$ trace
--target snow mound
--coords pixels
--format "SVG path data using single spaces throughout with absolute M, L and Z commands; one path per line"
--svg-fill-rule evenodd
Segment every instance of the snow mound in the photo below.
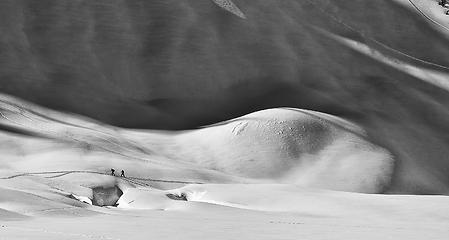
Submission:
M 280 183 L 290 183 L 305 186 L 329 189 L 370 193 L 381 192 L 387 187 L 393 172 L 394 160 L 387 150 L 370 143 L 362 129 L 343 119 L 317 112 L 304 110 L 283 108 L 285 109 L 271 109 L 252 113 L 236 119 L 197 130 L 186 132 L 175 137 L 175 148 L 167 151 L 171 158 L 192 162 L 203 167 L 242 177 Z
M 5 97 L 0 106 L 3 117 L 0 121 L 0 125 L 12 131 L 21 131 L 34 137 L 9 138 L 14 139 L 4 151 L 18 160 L 12 167 L 15 171 L 36 172 L 54 171 L 70 181 L 81 181 L 66 174 L 97 173 L 97 182 L 113 180 L 104 175 L 111 165 L 126 166 L 127 172 L 138 178 L 127 178 L 128 183 L 146 186 L 142 181 L 153 180 L 147 175 L 163 178 L 157 183 L 244 183 L 251 182 L 296 184 L 302 186 L 367 193 L 375 193 L 384 192 L 388 187 L 393 174 L 394 160 L 388 151 L 370 142 L 363 129 L 355 124 L 338 117 L 319 112 L 290 108 L 279 108 L 260 111 L 231 120 L 191 131 L 165 132 L 119 129 L 75 116 L 65 115 L 18 100 Z M 56 142 L 43 141 L 38 137 L 56 140 Z M 77 171 L 60 171 L 69 168 Z M 5 158 L 5 163 L 12 163 Z

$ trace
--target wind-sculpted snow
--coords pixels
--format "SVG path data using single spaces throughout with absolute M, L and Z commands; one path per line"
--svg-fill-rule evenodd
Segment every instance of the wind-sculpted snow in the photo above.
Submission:
M 260 182 L 287 183 L 310 187 L 368 193 L 376 193 L 383 192 L 389 188 L 394 168 L 394 159 L 388 151 L 370 142 L 365 133 L 359 126 L 334 116 L 317 112 L 290 108 L 265 110 L 196 130 L 177 132 L 162 132 L 132 131 L 99 124 L 73 115 L 61 114 L 11 97 L 3 96 L 0 102 L 0 126 L 9 131 L 60 142 L 56 143 L 27 144 L 27 140 L 12 140 L 7 149 L 1 149 L 5 154 L 12 155 L 14 160 L 4 157 L 3 163 L 11 166 L 12 170 L 26 173 L 13 175 L 9 178 L 31 175 L 38 171 L 49 174 L 58 174 L 54 177 L 73 177 L 67 175 L 102 173 L 94 166 L 102 163 L 108 166 L 110 161 L 126 162 L 127 172 L 138 174 L 127 179 L 132 184 L 139 184 L 140 179 L 145 180 L 145 169 L 158 172 L 159 176 L 174 183 L 191 182 L 208 182 Z M 40 155 L 39 148 L 47 148 L 48 154 Z M 68 166 L 75 166 L 81 169 L 66 172 Z M 16 151 L 26 152 L 24 156 L 13 153 Z M 154 182 L 154 176 L 146 180 Z M 80 147 L 85 154 L 80 155 Z M 56 168 L 64 165 L 64 169 Z
M 309 239 L 323 239 L 322 235 L 316 236 L 325 229 L 328 237 L 337 234 L 352 240 L 369 234 L 369 239 L 379 239 L 386 236 L 402 239 L 446 239 L 448 234 L 447 225 L 449 196 L 390 195 L 386 194 L 362 194 L 353 192 L 376 193 L 391 189 L 391 178 L 404 172 L 396 170 L 399 164 L 386 149 L 373 144 L 359 125 L 335 116 L 314 111 L 291 108 L 279 108 L 263 110 L 195 130 L 179 131 L 130 130 L 103 124 L 81 116 L 54 111 L 10 96 L 0 95 L 0 205 L 1 237 L 8 239 L 125 239 L 178 239 L 179 233 L 174 236 L 173 228 L 178 229 L 183 239 L 198 239 L 198 233 L 192 233 L 189 229 L 201 229 L 201 237 L 207 236 L 212 239 L 229 239 L 230 234 L 223 235 L 223 229 L 232 229 L 232 239 L 270 239 L 274 236 L 284 239 L 298 239 L 298 232 Z M 125 169 L 126 177 L 111 176 L 109 168 Z M 410 168 L 405 172 L 422 173 L 422 168 Z M 407 191 L 407 186 L 395 185 L 395 191 Z M 261 234 L 255 229 L 264 229 Z
M 227 122 L 181 134 L 176 137 L 176 144 L 169 156 L 176 159 L 192 161 L 199 165 L 225 172 L 237 176 L 261 179 L 283 183 L 291 183 L 304 186 L 338 190 L 373 193 L 382 192 L 388 188 L 393 173 L 394 161 L 388 151 L 373 144 L 368 141 L 364 132 L 352 124 L 337 118 L 317 112 L 295 109 L 271 109 L 250 114 Z

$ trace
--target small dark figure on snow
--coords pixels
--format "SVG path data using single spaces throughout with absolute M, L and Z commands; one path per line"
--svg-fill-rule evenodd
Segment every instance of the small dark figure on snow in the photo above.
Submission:
M 125 175 L 124 170 L 121 170 L 121 177 L 125 177 Z
M 111 169 L 111 175 L 114 176 L 115 176 L 115 171 L 112 167 Z

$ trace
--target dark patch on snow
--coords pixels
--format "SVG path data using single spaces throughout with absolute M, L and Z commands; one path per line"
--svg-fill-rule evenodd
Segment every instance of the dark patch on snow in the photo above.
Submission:
M 187 198 L 186 194 L 184 193 L 183 193 L 180 195 L 169 193 L 165 195 L 167 196 L 167 197 L 173 200 L 184 201 L 188 201 Z
M 98 206 L 117 206 L 117 202 L 119 199 L 123 194 L 123 193 L 120 188 L 116 186 L 110 187 L 105 187 L 102 186 L 98 187 L 92 188 L 93 194 L 92 204 Z

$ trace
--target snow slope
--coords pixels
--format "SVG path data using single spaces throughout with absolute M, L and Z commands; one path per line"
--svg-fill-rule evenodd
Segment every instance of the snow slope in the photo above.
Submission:
M 1 115 L 0 124 L 10 131 L 28 134 L 34 137 L 34 143 L 22 144 L 21 140 L 26 143 L 32 140 L 18 136 L 7 145 L 8 151 L 15 150 L 11 155 L 18 159 L 13 170 L 30 172 L 72 170 L 77 171 L 107 171 L 108 165 L 97 168 L 104 158 L 128 161 L 127 173 L 142 176 L 144 172 L 137 170 L 143 166 L 159 171 L 159 177 L 171 171 L 170 177 L 178 176 L 187 177 L 189 181 L 218 181 L 290 183 L 305 186 L 339 190 L 372 193 L 382 192 L 389 188 L 390 181 L 393 175 L 394 159 L 386 150 L 369 142 L 363 129 L 345 120 L 329 115 L 317 112 L 289 108 L 264 110 L 222 123 L 196 130 L 177 132 L 158 132 L 136 131 L 116 128 L 105 125 L 96 127 L 97 123 L 75 116 L 70 117 L 8 96 L 3 96 L 0 105 Z M 83 161 L 86 168 L 79 168 L 79 161 Z M 23 151 L 25 156 L 17 156 L 17 151 Z M 53 159 L 64 155 L 67 160 Z M 51 143 L 44 139 L 48 138 L 59 143 Z M 50 148 L 45 153 L 41 148 Z M 5 157 L 5 164 L 10 163 Z M 67 123 L 64 119 L 71 119 Z
M 395 160 L 388 151 L 370 142 L 362 128 L 346 120 L 319 112 L 289 108 L 268 109 L 199 129 L 177 132 L 123 129 L 96 122 L 84 117 L 53 111 L 7 95 L 2 95 L 0 103 L 1 120 L 0 145 L 0 206 L 3 238 L 10 239 L 146 239 L 150 238 L 191 239 L 207 236 L 216 239 L 228 239 L 232 237 L 247 239 L 296 239 L 300 236 L 312 239 L 328 238 L 337 234 L 339 238 L 358 238 L 376 239 L 387 235 L 397 238 L 420 239 L 425 238 L 444 239 L 448 233 L 449 212 L 446 207 L 449 202 L 448 196 L 389 195 L 369 194 L 386 191 L 395 172 Z M 127 178 L 109 176 L 110 167 L 125 169 Z M 116 207 L 101 207 L 92 205 L 114 204 L 117 199 Z M 185 196 L 186 201 L 174 200 L 174 196 Z M 355 192 L 330 191 L 325 189 L 350 191 Z
M 246 115 L 242 117 L 201 129 L 183 133 L 175 137 L 175 145 L 168 155 L 172 158 L 193 162 L 201 166 L 234 175 L 271 181 L 338 190 L 374 193 L 381 192 L 388 188 L 393 173 L 394 161 L 391 155 L 386 150 L 371 143 L 366 139 L 365 133 L 356 126 L 338 118 L 316 112 L 296 109 L 270 109 Z
M 0 239 L 344 239 L 446 239 L 449 233 L 449 160 L 448 134 L 449 104 L 448 21 L 434 1 L 419 0 L 345 1 L 315 0 L 283 0 L 221 1 L 217 0 L 91 1 L 61 1 L 3 0 L 0 6 Z M 110 176 L 110 168 L 125 169 L 126 177 Z M 116 126 L 139 127 L 147 129 L 127 129 Z M 149 129 L 185 129 L 175 131 Z
M 447 17 L 441 13 L 436 1 L 426 0 L 339 1 L 321 0 L 286 0 L 218 1 L 205 0 L 109 1 L 22 1 L 6 0 L 1 2 L 0 41 L 0 91 L 49 107 L 88 116 L 114 125 L 152 129 L 190 129 L 231 119 L 260 110 L 287 106 L 326 113 L 352 121 L 364 129 L 372 143 L 388 150 L 396 162 L 390 191 L 446 194 L 449 190 L 448 160 L 449 102 L 447 82 L 449 71 L 449 52 L 447 30 Z M 241 18 L 214 3 L 233 9 L 236 5 L 246 18 Z M 429 20 L 422 13 L 439 23 Z

